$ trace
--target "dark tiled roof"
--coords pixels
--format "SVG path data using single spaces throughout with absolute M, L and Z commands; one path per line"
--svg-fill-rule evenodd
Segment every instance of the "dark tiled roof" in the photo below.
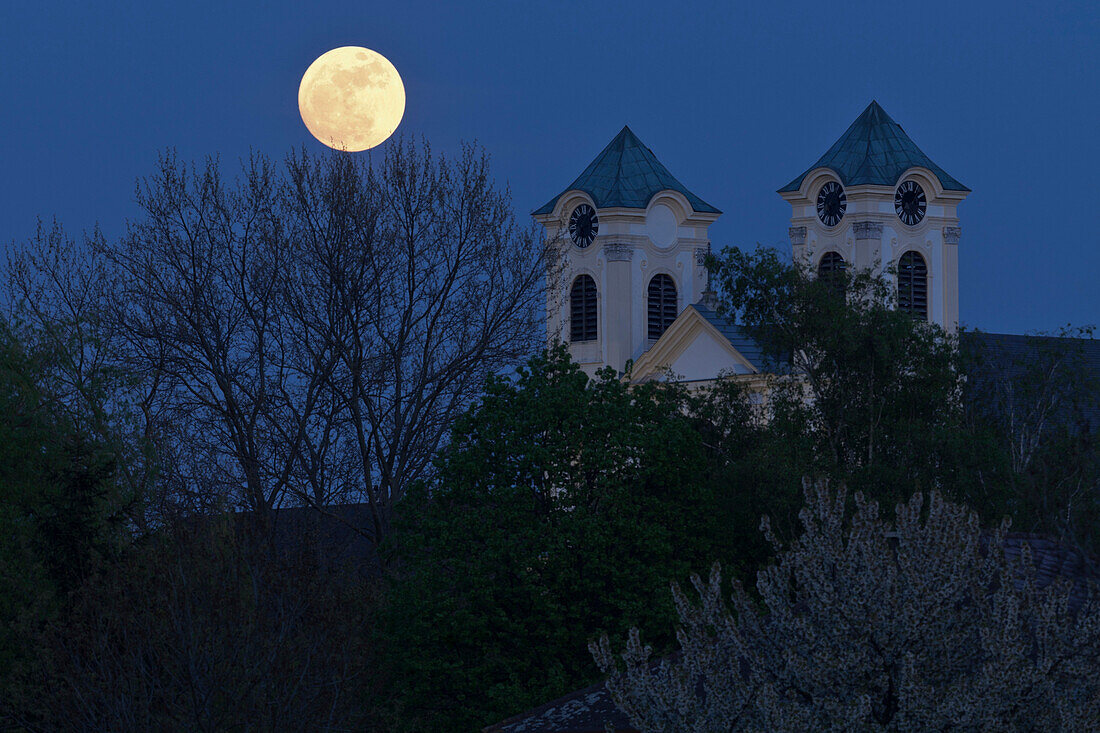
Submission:
M 600 683 L 568 695 L 484 729 L 482 733 L 602 733 L 608 724 L 617 732 L 637 732 L 631 725 L 628 717 L 616 708 L 605 685 Z M 1100 582 L 1100 575 L 1095 562 L 1070 547 L 1040 536 L 1021 533 L 1010 533 L 1005 537 L 1004 550 L 1010 564 L 1019 563 L 1024 543 L 1030 547 L 1035 573 L 1036 586 L 1042 590 L 1058 578 L 1071 581 L 1070 606 L 1072 610 L 1079 609 L 1088 597 L 1088 584 Z M 1017 588 L 1023 586 L 1023 574 L 1016 579 Z
M 815 169 L 824 167 L 833 170 L 845 186 L 864 184 L 894 186 L 905 171 L 914 167 L 925 167 L 936 175 L 945 190 L 966 191 L 970 190 L 948 174 L 920 150 L 899 124 L 893 121 L 876 101 L 872 101 L 841 137 L 814 165 L 781 189 L 780 193 L 797 191 L 808 173 Z
M 744 329 L 733 322 L 721 316 L 717 312 L 700 302 L 690 306 L 719 331 L 739 353 L 740 353 L 760 372 L 776 372 L 775 361 L 768 357 L 762 346 L 749 336 Z
M 1036 585 L 1039 589 L 1044 589 L 1058 578 L 1072 582 L 1068 607 L 1074 611 L 1080 609 L 1089 597 L 1089 583 L 1100 583 L 1100 571 L 1094 559 L 1071 547 L 1038 535 L 1022 533 L 1010 533 L 1005 537 L 1004 548 L 1010 564 L 1019 564 L 1024 543 L 1031 549 Z M 1017 587 L 1023 586 L 1023 571 L 1016 580 Z
M 672 190 L 683 194 L 696 212 L 721 213 L 718 209 L 701 200 L 676 179 L 628 127 L 624 127 L 571 185 L 531 214 L 538 215 L 550 213 L 563 193 L 572 190 L 582 190 L 592 198 L 597 208 L 616 207 L 645 208 L 653 196 L 663 190 Z
M 974 331 L 961 333 L 960 346 L 973 361 L 971 377 L 981 380 L 981 386 L 993 386 L 996 379 L 1019 380 L 1025 378 L 1029 368 L 1037 364 L 1052 363 L 1056 360 L 1064 361 L 1066 369 L 1075 371 L 1084 379 L 1093 383 L 1094 389 L 1100 389 L 1100 340 L 1094 339 L 985 333 Z M 1100 431 L 1100 403 L 1082 405 L 1082 415 L 1091 431 Z
M 624 733 L 637 731 L 630 724 L 629 720 L 614 704 L 603 682 L 577 691 L 546 704 L 483 729 L 483 733 L 605 733 L 609 723 L 614 731 Z

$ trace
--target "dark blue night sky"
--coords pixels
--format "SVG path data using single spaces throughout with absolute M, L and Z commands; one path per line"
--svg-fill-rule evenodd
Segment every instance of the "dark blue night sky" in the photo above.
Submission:
M 78 232 L 99 222 L 108 236 L 117 235 L 133 207 L 134 179 L 151 171 L 158 151 L 174 146 L 185 159 L 218 153 L 229 168 L 252 148 L 280 159 L 294 145 L 320 150 L 297 116 L 296 95 L 301 74 L 315 57 L 334 46 L 363 45 L 387 55 L 403 76 L 409 100 L 400 132 L 426 136 L 441 153 L 455 151 L 462 140 L 478 140 L 493 155 L 496 174 L 509 183 L 522 216 L 565 187 L 626 123 L 688 188 L 726 213 L 711 230 L 714 245 L 786 245 L 789 208 L 775 192 L 820 156 L 874 98 L 933 160 L 974 191 L 961 207 L 960 288 L 963 325 L 1014 333 L 1100 322 L 1100 25 L 1100 2 L 917 2 L 707 3 L 359 2 L 230 3 L 201 2 L 5 3 L 0 12 L 0 242 L 25 241 L 40 215 Z

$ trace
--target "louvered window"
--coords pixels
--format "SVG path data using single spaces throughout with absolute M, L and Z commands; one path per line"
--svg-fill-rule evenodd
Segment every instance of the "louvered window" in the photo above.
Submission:
M 928 315 L 927 306 L 928 295 L 927 266 L 924 259 L 918 252 L 908 251 L 900 258 L 898 266 L 898 310 L 909 313 L 919 320 L 927 320 Z
M 590 341 L 597 339 L 597 303 L 596 288 L 593 278 L 588 275 L 580 275 L 574 281 L 571 289 L 570 300 L 570 342 Z
M 834 251 L 831 251 L 824 254 L 819 262 L 818 271 L 818 278 L 833 285 L 838 290 L 842 290 L 844 286 L 844 272 L 846 268 L 846 262 L 840 254 Z
M 647 312 L 648 316 L 648 339 L 658 339 L 676 318 L 678 310 L 676 286 L 671 277 L 665 274 L 658 274 L 651 279 L 648 288 Z

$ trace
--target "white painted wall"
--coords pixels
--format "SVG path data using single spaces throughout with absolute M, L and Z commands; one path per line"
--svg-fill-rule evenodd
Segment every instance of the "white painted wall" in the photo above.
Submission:
M 781 194 L 792 206 L 790 234 L 793 255 L 796 262 L 813 269 L 827 251 L 836 251 L 857 268 L 876 268 L 880 274 L 895 265 L 902 254 L 915 249 L 925 258 L 929 273 L 929 320 L 952 332 L 958 327 L 958 206 L 968 192 L 945 191 L 932 173 L 920 167 L 905 171 L 894 186 L 862 186 L 846 187 L 847 208 L 844 216 L 835 227 L 826 227 L 816 216 L 816 199 L 819 189 L 828 181 L 839 180 L 830 169 L 818 169 L 807 174 L 799 191 Z M 896 186 L 909 179 L 915 179 L 924 189 L 928 202 L 925 218 L 912 228 L 902 223 L 895 213 L 894 198 Z M 869 239 L 857 239 L 855 224 L 867 222 L 881 225 L 881 236 Z
M 752 373 L 751 370 L 729 353 L 728 348 L 719 343 L 711 332 L 702 331 L 670 366 L 672 372 L 687 381 L 711 380 L 721 372 L 740 374 Z
M 636 359 L 648 349 L 647 292 L 650 281 L 658 273 L 668 274 L 676 284 L 679 310 L 700 300 L 705 284 L 705 272 L 699 255 L 709 247 L 708 228 L 720 215 L 694 212 L 686 198 L 673 190 L 655 194 L 645 209 L 610 208 L 598 209 L 599 231 L 592 245 L 582 250 L 569 240 L 566 224 L 574 208 L 582 203 L 595 204 L 583 191 L 569 191 L 560 197 L 552 213 L 535 218 L 544 226 L 548 240 L 556 242 L 562 263 L 562 273 L 557 287 L 548 288 L 548 337 L 568 344 L 572 356 L 590 375 L 607 364 L 622 371 L 628 359 Z M 582 273 L 589 274 L 597 284 L 598 314 L 598 338 L 595 342 L 569 343 L 569 291 L 576 276 Z

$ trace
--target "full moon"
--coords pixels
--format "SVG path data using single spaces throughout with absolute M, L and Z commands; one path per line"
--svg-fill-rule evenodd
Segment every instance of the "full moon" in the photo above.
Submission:
M 300 113 L 306 127 L 315 138 L 332 148 L 352 152 L 365 150 L 379 145 L 392 135 L 403 117 L 406 98 L 403 83 L 394 65 L 381 54 L 363 47 L 345 46 L 328 51 L 319 57 L 308 67 L 301 80 L 298 96 Z

